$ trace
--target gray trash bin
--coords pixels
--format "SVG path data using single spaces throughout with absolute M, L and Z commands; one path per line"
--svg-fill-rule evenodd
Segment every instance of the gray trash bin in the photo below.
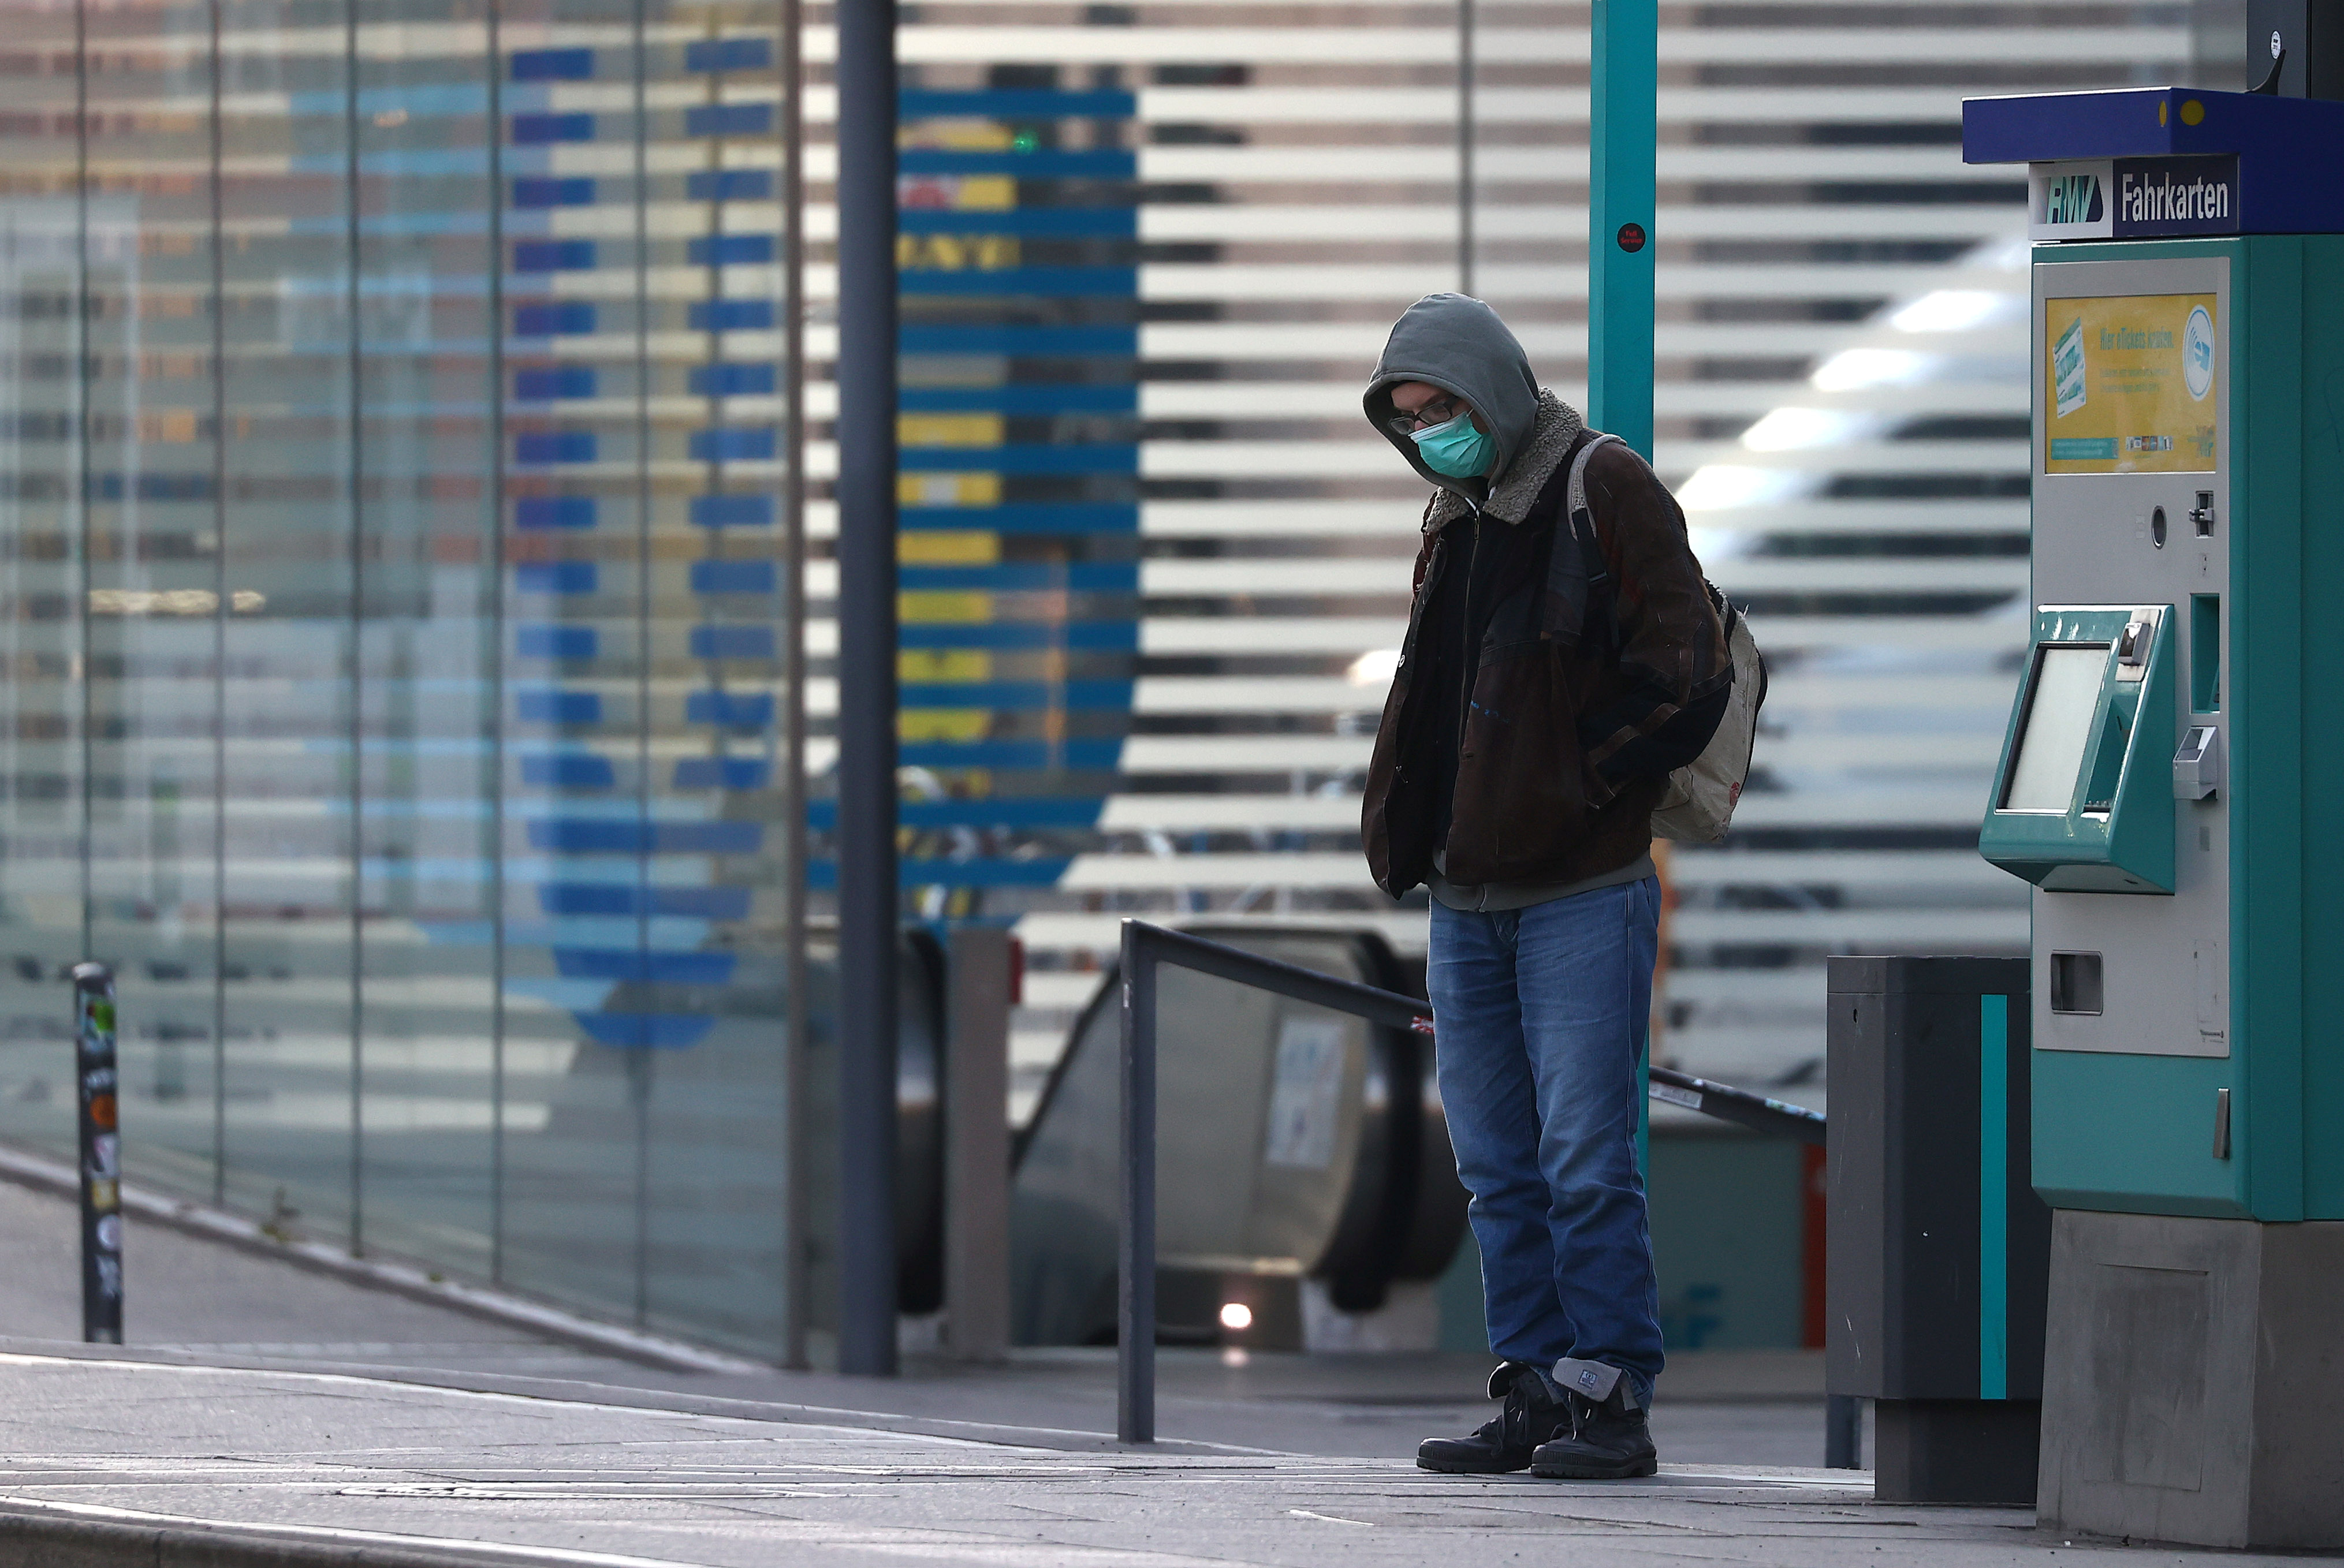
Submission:
M 2025 958 L 1835 957 L 1829 960 L 1826 1390 L 1874 1401 L 1875 1496 L 1884 1501 L 2031 1504 L 2036 1493 L 2051 1213 L 2030 1185 L 2029 964 Z

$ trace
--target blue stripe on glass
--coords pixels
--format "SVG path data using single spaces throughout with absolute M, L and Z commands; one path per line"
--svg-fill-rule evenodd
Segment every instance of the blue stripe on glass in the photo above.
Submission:
M 1138 346 L 1137 328 L 1131 327 L 915 326 L 899 329 L 899 348 L 904 353 L 959 354 L 995 354 L 1037 357 L 1083 357 L 1102 356 L 1137 357 Z
M 561 659 L 588 659 L 597 657 L 599 635 L 595 628 L 580 626 L 524 624 L 516 628 L 516 651 L 520 657 Z
M 1131 620 L 1100 622 L 1035 623 L 1008 622 L 904 624 L 899 632 L 899 646 L 907 648 L 1032 649 L 1062 647 L 1071 649 L 1135 651 L 1138 641 L 1137 626 Z
M 688 323 L 692 331 L 772 330 L 775 322 L 773 303 L 769 299 L 728 298 L 692 304 L 688 309 Z
M 713 1027 L 714 1018 L 692 1014 L 578 1011 L 571 1016 L 594 1043 L 615 1049 L 649 1050 L 684 1050 L 698 1045 Z
M 899 232 L 910 234 L 955 234 L 1128 237 L 1137 234 L 1137 207 L 1037 207 L 1016 209 L 904 208 L 898 213 Z
M 1057 297 L 1135 296 L 1138 290 L 1136 267 L 1007 267 L 996 270 L 904 268 L 900 274 L 900 290 L 906 294 L 955 296 L 1033 295 Z
M 557 881 L 541 884 L 537 890 L 541 911 L 554 917 L 629 917 L 659 916 L 737 920 L 747 916 L 752 903 L 752 890 L 744 887 L 645 887 L 631 883 L 592 883 Z
M 592 431 L 543 431 L 517 433 L 515 444 L 515 461 L 520 465 L 538 466 L 593 462 L 598 456 L 598 437 Z
M 1137 176 L 1137 155 L 1126 149 L 1060 149 L 1038 147 L 1029 151 L 1002 150 L 968 151 L 928 148 L 904 148 L 898 154 L 899 172 L 905 175 L 1008 175 L 1026 178 L 1088 177 L 1128 180 Z
M 925 801 L 899 801 L 897 820 L 908 827 L 966 826 L 1011 828 L 1083 827 L 1095 826 L 1103 806 L 1096 798 L 1062 797 L 977 797 Z M 837 811 L 834 799 L 812 801 L 807 807 L 809 827 L 821 832 L 835 828 Z
M 663 951 L 631 949 L 556 947 L 551 950 L 558 972 L 565 978 L 607 980 L 631 983 L 722 985 L 732 979 L 738 955 L 723 951 Z
M 771 765 L 762 759 L 699 757 L 678 759 L 672 780 L 676 789 L 761 789 L 770 785 Z
M 1067 709 L 1129 709 L 1135 684 L 1129 680 L 1071 680 L 1061 683 L 1005 681 L 959 683 L 904 683 L 899 687 L 898 704 L 904 709 L 965 709 L 981 707 L 1000 709 L 1034 709 L 1061 706 Z
M 685 118 L 686 135 L 696 138 L 734 136 L 761 136 L 772 132 L 775 105 L 771 102 L 750 102 L 702 106 L 687 109 Z
M 596 527 L 598 518 L 597 502 L 593 498 L 531 496 L 516 498 L 515 526 L 522 530 L 587 529 Z
M 769 595 L 775 591 L 777 578 L 774 562 L 767 560 L 702 560 L 692 563 L 690 581 L 692 592 L 704 595 L 738 594 Z
M 1011 413 L 1048 414 L 1065 412 L 1137 412 L 1137 387 L 1130 384 L 1096 384 L 1009 383 L 985 387 L 924 387 L 901 388 L 898 406 L 905 411 L 996 411 Z
M 516 691 L 516 713 L 523 722 L 555 724 L 594 724 L 601 721 L 601 699 L 598 693 L 565 691 L 555 689 L 527 689 Z
M 517 51 L 510 55 L 510 79 L 520 81 L 587 80 L 594 75 L 594 56 L 592 49 L 573 48 Z
M 552 595 L 580 595 L 596 592 L 598 585 L 598 567 L 593 561 L 563 560 L 517 563 L 513 568 L 515 590 L 524 594 Z
M 1138 526 L 1138 508 L 1127 504 L 1020 504 L 991 508 L 924 507 L 901 508 L 897 517 L 901 530 L 945 530 L 995 529 L 1006 532 L 1060 534 L 1135 532 Z
M 734 233 L 705 236 L 688 241 L 687 260 L 694 266 L 747 265 L 770 263 L 775 256 L 775 236 L 766 234 Z
M 559 143 L 592 142 L 596 134 L 595 116 L 590 113 L 521 113 L 511 116 L 510 137 L 512 144 L 524 146 Z
M 898 580 L 906 589 L 1036 590 L 1062 588 L 1092 592 L 1136 591 L 1139 577 L 1137 561 L 1058 563 L 1013 562 L 980 567 L 902 567 Z
M 897 112 L 901 118 L 952 116 L 1015 119 L 1036 119 L 1072 116 L 1099 118 L 1133 117 L 1137 111 L 1136 94 L 1114 90 L 1068 91 L 1027 88 L 970 90 L 905 90 L 898 95 Z
M 774 705 L 773 693 L 736 692 L 718 689 L 691 692 L 687 697 L 687 722 L 736 729 L 760 729 L 771 725 Z
M 527 830 L 530 847 L 542 851 L 568 853 L 678 853 L 708 854 L 755 852 L 762 844 L 763 826 L 758 822 L 735 819 L 645 823 L 635 818 L 553 817 L 529 821 Z
M 545 273 L 568 270 L 591 270 L 597 266 L 597 246 L 593 240 L 563 239 L 560 240 L 520 240 L 514 244 L 513 265 L 516 273 Z
M 748 624 L 744 625 L 699 626 L 691 628 L 690 646 L 692 658 L 703 659 L 745 658 L 770 658 L 775 655 L 775 629 L 769 625 Z
M 693 460 L 706 462 L 770 460 L 775 456 L 777 433 L 773 427 L 713 427 L 690 433 L 689 452 Z
M 687 195 L 691 199 L 706 201 L 758 200 L 769 197 L 773 190 L 773 172 L 761 167 L 694 171 L 687 176 Z
M 357 111 L 365 116 L 401 109 L 413 116 L 453 116 L 481 114 L 487 104 L 486 88 L 480 84 L 428 84 L 400 80 L 395 86 L 361 89 L 357 95 Z M 343 91 L 296 91 L 286 95 L 290 117 L 346 115 L 351 106 Z
M 518 176 L 512 182 L 512 204 L 516 208 L 531 209 L 594 205 L 596 186 L 594 178 L 584 176 Z
M 693 497 L 691 501 L 690 515 L 692 524 L 704 528 L 749 527 L 770 526 L 774 518 L 773 498 L 770 496 L 758 494 L 716 494 Z
M 526 401 L 545 401 L 567 398 L 585 398 L 596 396 L 598 382 L 597 371 L 589 366 L 526 367 L 515 371 L 515 398 Z
M 1096 445 L 904 447 L 899 452 L 899 468 L 907 471 L 1035 473 L 1137 473 L 1138 466 L 1138 446 L 1133 445 Z
M 597 309 L 591 302 L 564 300 L 525 303 L 515 307 L 514 333 L 520 337 L 589 334 L 597 330 Z
M 778 387 L 777 367 L 769 361 L 723 362 L 693 367 L 689 376 L 690 389 L 696 395 L 710 397 L 774 394 Z
M 521 760 L 522 782 L 528 786 L 552 788 L 608 789 L 615 785 L 613 764 L 605 757 L 585 752 L 563 752 L 523 757 Z
M 2010 997 L 1987 994 L 1980 998 L 1980 1140 L 1979 1219 L 1979 1399 L 2000 1400 L 2008 1398 L 2008 1174 L 2009 1023 Z
M 772 40 L 763 36 L 742 36 L 695 41 L 686 46 L 685 62 L 687 71 L 704 73 L 765 69 L 773 61 Z
M 924 886 L 1055 886 L 1071 862 L 1069 858 L 1027 859 L 971 859 L 962 860 L 906 859 L 899 861 L 899 885 L 907 888 Z M 805 869 L 808 888 L 822 891 L 835 890 L 837 881 L 836 863 L 830 860 L 808 860 Z

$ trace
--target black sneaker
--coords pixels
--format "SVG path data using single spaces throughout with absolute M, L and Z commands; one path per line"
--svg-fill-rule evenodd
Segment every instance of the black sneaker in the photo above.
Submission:
M 1416 1461 L 1420 1468 L 1450 1473 L 1492 1474 L 1520 1471 L 1531 1464 L 1533 1452 L 1551 1439 L 1571 1431 L 1569 1408 L 1552 1397 L 1545 1381 L 1530 1364 L 1508 1360 L 1492 1372 L 1488 1387 L 1488 1397 L 1505 1400 L 1500 1414 L 1465 1438 L 1429 1438 L 1420 1442 Z
M 1649 1432 L 1647 1416 L 1629 1380 L 1617 1368 L 1593 1362 L 1565 1358 L 1554 1371 L 1571 1417 L 1571 1431 L 1541 1445 L 1531 1459 L 1531 1472 L 1540 1477 L 1591 1480 L 1623 1479 L 1653 1475 L 1657 1470 L 1656 1450 Z

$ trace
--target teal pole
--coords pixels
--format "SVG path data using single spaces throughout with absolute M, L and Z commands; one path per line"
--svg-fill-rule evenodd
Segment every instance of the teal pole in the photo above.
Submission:
M 1619 436 L 1650 460 L 1652 455 L 1653 322 L 1653 211 L 1655 200 L 1657 0 L 1593 0 L 1591 74 L 1589 328 L 1589 420 L 1598 428 Z

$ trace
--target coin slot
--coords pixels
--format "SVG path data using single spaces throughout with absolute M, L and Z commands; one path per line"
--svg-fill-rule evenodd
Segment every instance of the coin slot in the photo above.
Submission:
M 2167 519 L 2165 508 L 2160 506 L 2153 509 L 2150 520 L 2150 530 L 2153 546 L 2160 549 L 2166 547 L 2167 533 Z

